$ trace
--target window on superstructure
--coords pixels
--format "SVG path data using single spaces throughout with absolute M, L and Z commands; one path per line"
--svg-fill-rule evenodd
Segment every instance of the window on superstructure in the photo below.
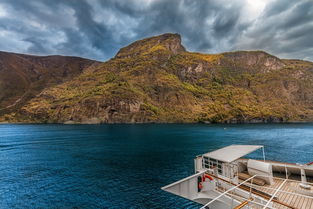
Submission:
M 209 158 L 207 157 L 203 157 L 203 167 L 208 168 L 210 168 L 209 163 Z
M 222 174 L 222 162 L 220 161 L 216 161 L 218 162 L 217 165 L 218 173 L 221 174 Z

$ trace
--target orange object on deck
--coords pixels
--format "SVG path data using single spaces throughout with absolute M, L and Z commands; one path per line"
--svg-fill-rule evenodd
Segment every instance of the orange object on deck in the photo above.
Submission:
M 247 205 L 249 202 L 253 200 L 253 198 L 251 198 L 243 202 L 234 208 L 235 209 L 240 209 Z
M 207 177 L 211 182 L 213 179 L 213 177 L 209 176 L 211 175 L 205 174 L 204 173 L 203 180 L 204 182 Z

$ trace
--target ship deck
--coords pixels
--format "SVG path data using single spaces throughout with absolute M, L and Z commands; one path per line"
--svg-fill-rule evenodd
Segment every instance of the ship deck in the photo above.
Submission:
M 284 206 L 275 202 L 273 203 L 273 207 L 276 208 L 280 209 L 291 208 L 304 209 L 313 208 L 313 191 L 311 190 L 304 189 L 300 187 L 300 182 L 295 181 L 291 180 L 287 180 L 285 183 L 283 179 L 274 178 L 274 184 L 272 185 L 260 186 L 253 185 L 254 188 L 258 187 L 257 189 L 268 194 L 273 195 L 281 185 L 283 185 L 282 186 L 276 194 L 277 200 L 288 205 L 292 207 Z
M 298 181 L 288 179 L 288 180 L 281 178 L 274 178 L 274 185 L 268 185 L 260 186 L 248 183 L 244 185 L 251 187 L 257 191 L 260 191 L 264 193 L 275 197 L 273 203 L 272 207 L 279 209 L 288 209 L 292 208 L 297 209 L 306 209 L 313 208 L 313 188 L 311 185 L 311 189 L 304 189 L 300 187 L 300 182 Z M 249 204 L 254 208 L 263 208 L 258 206 L 252 202 Z

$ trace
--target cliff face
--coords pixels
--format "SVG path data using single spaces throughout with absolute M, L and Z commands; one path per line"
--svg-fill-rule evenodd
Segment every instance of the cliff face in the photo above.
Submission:
M 121 49 L 119 51 L 116 55 L 115 58 L 131 58 L 136 56 L 145 55 L 146 55 L 154 51 L 161 50 L 165 50 L 171 53 L 172 54 L 177 54 L 181 52 L 185 52 L 185 48 L 182 46 L 181 42 L 181 38 L 179 34 L 162 34 L 164 35 L 144 39 L 142 40 L 137 41 L 133 43 L 128 46 Z
M 17 110 L 2 116 L 2 120 L 8 121 L 74 123 L 134 123 L 157 122 L 272 122 L 313 120 L 313 63 L 296 60 L 283 60 L 261 51 L 246 52 L 246 51 L 217 54 L 204 54 L 187 52 L 181 44 L 181 37 L 177 34 L 165 34 L 135 42 L 120 50 L 114 58 L 95 67 L 89 68 L 68 80 L 52 87 L 45 87 L 39 94 Z
M 84 69 L 98 62 L 76 57 L 52 56 L 43 57 L 3 52 L 0 52 L 0 115 L 6 113 L 14 111 L 26 104 L 26 102 L 37 95 L 44 89 L 64 82 L 65 81 L 69 80 L 83 72 Z

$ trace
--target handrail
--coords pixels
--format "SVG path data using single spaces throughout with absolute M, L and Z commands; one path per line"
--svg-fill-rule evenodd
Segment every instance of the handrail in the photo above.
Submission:
M 289 179 L 285 179 L 276 190 L 272 196 L 268 201 L 264 207 L 262 208 L 264 209 L 268 208 L 267 207 L 271 202 L 275 196 L 280 190 L 287 181 Z
M 208 171 L 209 170 L 205 170 L 203 171 L 202 171 L 193 175 L 189 176 L 185 178 L 170 184 L 163 187 L 160 189 L 164 190 L 179 183 L 186 181 L 195 177 L 199 176 Z
M 270 199 L 271 196 L 269 194 L 268 196 L 259 192 L 262 192 L 257 190 L 256 191 L 252 190 L 251 192 L 255 195 L 259 195 L 258 196 L 263 198 L 267 200 Z M 292 206 L 278 200 L 274 199 L 272 201 L 276 203 L 292 209 L 294 209 L 296 208 Z M 212 174 L 209 174 L 215 178 L 219 179 L 227 183 L 234 185 L 237 185 L 224 179 L 218 177 Z M 245 187 L 250 187 L 244 184 L 242 185 L 240 185 L 239 188 L 244 190 L 248 192 L 250 192 L 250 189 Z M 293 194 L 297 195 L 304 196 L 296 193 Z M 256 175 L 259 176 L 263 176 L 261 175 Z M 309 196 L 305 196 L 306 197 L 308 197 Z M 313 197 L 311 197 L 309 198 L 313 198 Z M 277 178 L 276 176 L 275 178 Z M 254 186 L 256 186 L 255 184 Z M 289 179 L 288 180 L 289 182 Z
M 268 199 L 272 196 L 266 193 L 261 191 L 254 188 L 253 188 L 252 192 L 251 190 L 252 193 L 257 195 L 265 199 Z M 234 183 L 219 177 L 212 174 L 209 174 L 215 178 L 219 179 L 229 184 L 236 186 L 237 184 Z M 249 192 L 250 192 L 250 186 L 249 186 L 245 184 L 242 185 L 238 187 L 240 188 Z
M 210 173 L 211 176 L 217 179 L 224 181 L 229 184 L 234 186 L 222 193 L 207 203 L 202 207 L 199 209 L 204 209 L 218 199 L 235 189 L 238 188 L 242 189 L 267 200 L 265 204 L 264 202 L 265 207 L 264 208 L 268 207 L 272 208 L 268 205 L 272 202 L 276 203 L 289 208 L 294 209 L 295 209 L 295 207 L 275 199 L 276 194 L 279 193 L 284 193 L 297 195 L 311 199 L 313 199 L 313 197 L 297 193 L 290 192 L 282 190 L 281 190 L 283 186 L 286 182 L 300 182 L 296 180 L 294 180 L 281 178 L 277 177 L 272 177 L 275 179 L 279 179 L 283 181 L 279 186 L 277 189 L 271 188 L 267 188 L 273 191 L 274 189 L 275 191 L 273 195 L 266 194 L 266 193 L 262 194 L 262 191 L 259 192 L 258 188 L 263 188 L 260 186 L 256 186 L 258 185 L 249 186 L 254 189 L 252 191 L 248 188 L 247 182 L 256 177 L 267 176 L 265 175 L 255 175 L 238 184 L 234 184 L 234 183 Z M 185 178 L 173 183 L 166 186 L 162 187 L 163 191 L 170 187 L 174 186 L 180 183 L 187 181 L 191 179 L 202 175 L 208 172 L 210 172 L 210 169 L 207 169 L 193 175 Z M 243 203 L 249 199 L 245 198 L 243 198 L 244 202 Z M 254 201 L 250 200 L 249 203 L 254 203 Z
M 232 197 L 236 196 L 236 198 L 241 199 L 243 199 L 245 201 L 249 199 L 240 196 L 234 195 L 236 194 L 230 194 L 228 195 Z M 263 207 L 265 205 L 258 202 L 254 201 L 254 199 L 249 201 L 251 202 L 249 203 L 252 203 L 259 206 Z M 270 206 L 267 207 L 270 209 L 276 209 Z
M 256 175 L 253 176 L 242 182 L 236 186 L 233 187 L 229 189 L 215 198 L 213 199 L 202 207 L 199 209 L 204 209 L 213 202 L 226 194 L 233 190 L 237 188 L 241 185 L 250 180 L 254 178 Z
M 313 161 L 308 163 L 304 164 L 309 166 L 312 165 L 313 165 Z
M 287 180 L 290 182 L 300 182 L 302 181 L 296 180 L 295 180 L 288 178 Z M 277 179 L 284 180 L 287 178 L 284 178 L 272 176 L 273 179 Z M 268 177 L 268 175 L 256 175 L 259 177 Z M 313 186 L 313 183 L 309 182 L 307 182 L 305 183 Z
M 293 192 L 289 192 L 285 190 L 281 190 L 278 192 L 282 193 L 291 194 L 302 197 L 306 198 L 313 199 L 313 196 L 310 196 L 298 193 Z M 253 188 L 261 188 L 263 187 L 264 189 L 264 186 L 255 185 L 254 183 Z M 267 190 L 276 191 L 276 190 L 275 188 L 267 187 L 266 188 Z M 243 185 L 249 187 L 249 185 L 245 185 L 245 184 Z M 289 178 L 288 181 L 290 181 Z

